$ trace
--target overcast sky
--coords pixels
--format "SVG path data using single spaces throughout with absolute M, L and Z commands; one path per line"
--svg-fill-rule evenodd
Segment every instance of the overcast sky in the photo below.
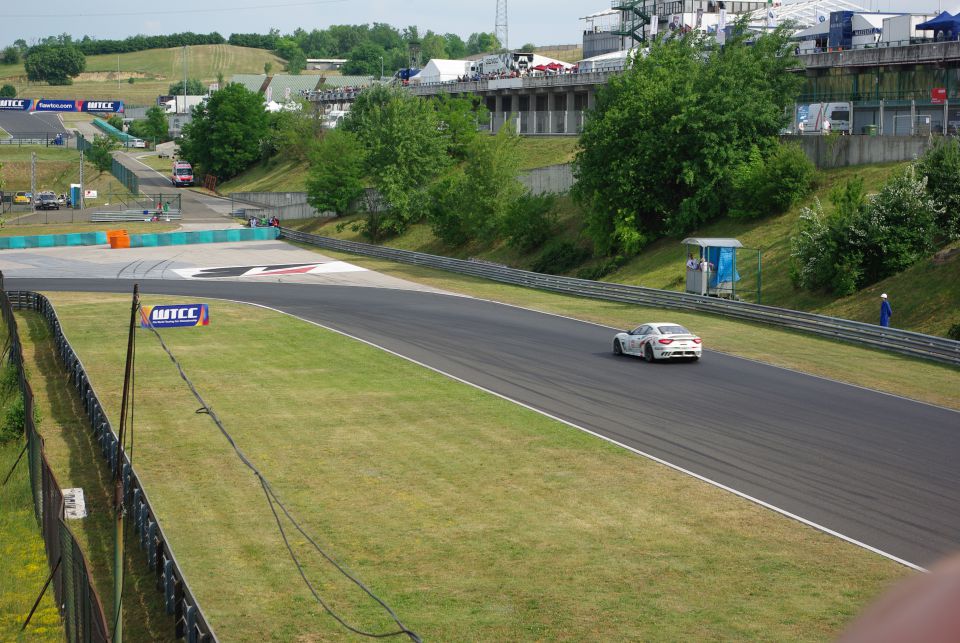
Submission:
M 441 33 L 454 32 L 465 38 L 474 31 L 494 31 L 496 0 L 474 0 L 470 2 L 431 0 L 281 0 L 271 3 L 260 0 L 202 0 L 194 2 L 147 2 L 140 0 L 108 3 L 97 0 L 46 0 L 32 3 L 4 0 L 5 8 L 0 15 L 0 43 L 9 44 L 20 37 L 31 43 L 41 37 L 67 32 L 76 37 L 122 38 L 140 33 L 150 35 L 189 31 L 201 33 L 219 32 L 226 37 L 235 32 L 266 33 L 272 26 L 287 34 L 300 26 L 307 31 L 334 24 L 357 24 L 383 22 L 402 28 L 412 24 Z M 539 45 L 580 43 L 582 24 L 578 18 L 609 7 L 609 0 L 509 0 L 509 38 L 511 46 L 518 47 L 529 42 Z M 863 7 L 881 11 L 912 11 L 960 10 L 960 1 L 946 0 L 859 0 Z

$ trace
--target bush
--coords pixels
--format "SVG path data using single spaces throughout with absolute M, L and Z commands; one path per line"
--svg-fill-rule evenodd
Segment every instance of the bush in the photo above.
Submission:
M 12 98 L 16 97 L 17 93 L 16 88 L 12 85 L 8 84 L 4 84 L 0 89 L 0 98 Z
M 567 240 L 559 240 L 549 243 L 542 253 L 534 262 L 532 266 L 532 271 L 548 274 L 559 274 L 567 272 L 587 259 L 590 255 L 589 251 Z
M 861 179 L 854 179 L 834 190 L 831 197 L 836 212 L 826 217 L 818 200 L 814 209 L 805 208 L 801 215 L 797 234 L 792 240 L 791 278 L 797 286 L 812 290 L 823 288 L 844 296 L 908 268 L 934 249 L 938 208 L 926 191 L 926 179 L 917 175 L 912 165 L 903 172 L 893 177 L 870 202 L 866 202 Z
M 916 164 L 918 174 L 926 178 L 927 182 L 926 189 L 940 210 L 937 221 L 939 235 L 945 238 L 954 239 L 960 238 L 960 190 L 957 186 L 960 175 L 960 143 L 953 137 L 939 140 Z
M 947 334 L 948 338 L 960 341 L 960 322 L 952 325 Z
M 914 167 L 910 166 L 886 183 L 867 208 L 865 220 L 856 222 L 857 227 L 851 230 L 852 236 L 862 234 L 863 276 L 860 287 L 872 284 L 884 278 L 902 271 L 911 266 L 934 250 L 939 210 L 927 190 L 927 178 L 918 175 Z
M 731 205 L 729 213 L 731 217 L 750 219 L 784 212 L 810 192 L 816 172 L 815 168 L 798 145 L 782 144 L 775 147 L 766 160 L 757 148 L 752 151 L 749 161 L 740 167 L 733 175 Z
M 502 233 L 509 246 L 521 252 L 529 252 L 545 243 L 552 235 L 556 226 L 557 216 L 555 211 L 556 197 L 551 194 L 540 195 L 524 194 L 514 201 L 508 209 L 502 222 Z
M 25 411 L 23 397 L 19 394 L 8 406 L 4 415 L 3 421 L 0 425 L 0 444 L 4 444 L 18 439 L 24 434 L 25 426 Z

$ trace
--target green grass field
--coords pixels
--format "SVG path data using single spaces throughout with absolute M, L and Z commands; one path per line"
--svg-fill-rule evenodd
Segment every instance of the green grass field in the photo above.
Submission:
M 427 640 L 728 640 L 732 639 L 821 640 L 831 638 L 877 593 L 909 572 L 901 567 L 532 412 L 323 329 L 266 310 L 213 301 L 210 327 L 163 333 L 187 371 L 244 451 L 313 534 L 397 610 L 403 620 Z M 286 555 L 255 480 L 190 397 L 152 338 L 139 334 L 135 463 L 199 600 L 222 640 L 333 640 L 347 637 L 313 603 Z M 51 297 L 111 416 L 117 416 L 128 297 L 54 293 Z M 325 599 L 350 620 L 376 631 L 388 627 L 379 613 L 295 539 L 295 545 Z M 166 300 L 147 296 L 145 305 Z
M 183 48 L 169 48 L 119 54 L 120 83 L 117 82 L 118 55 L 100 55 L 87 57 L 86 71 L 69 86 L 54 86 L 27 82 L 23 65 L 0 65 L 0 84 L 11 83 L 17 88 L 19 96 L 41 98 L 121 99 L 132 105 L 153 105 L 158 95 L 168 94 L 169 85 L 183 79 Z M 228 82 L 232 75 L 242 73 L 263 73 L 264 63 L 271 62 L 274 70 L 282 70 L 285 62 L 266 50 L 225 45 L 197 45 L 188 48 L 187 61 L 188 77 L 201 79 L 205 84 L 215 82 L 220 72 Z M 134 84 L 127 82 L 130 77 L 134 78 Z

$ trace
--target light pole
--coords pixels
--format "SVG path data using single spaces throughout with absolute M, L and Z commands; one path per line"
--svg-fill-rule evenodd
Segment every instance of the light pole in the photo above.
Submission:
M 382 81 L 384 70 L 384 57 L 380 55 L 381 68 L 380 75 L 379 79 Z

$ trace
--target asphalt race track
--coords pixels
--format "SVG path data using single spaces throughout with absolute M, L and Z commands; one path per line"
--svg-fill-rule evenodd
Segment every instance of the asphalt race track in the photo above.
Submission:
M 52 137 L 59 133 L 67 133 L 57 113 L 37 113 L 14 111 L 0 112 L 0 128 L 6 131 L 14 138 L 22 138 L 27 137 L 31 138 L 48 136 Z
M 649 364 L 633 358 L 615 358 L 611 353 L 612 329 L 474 299 L 424 292 L 322 285 L 150 280 L 141 283 L 143 293 L 231 299 L 270 306 L 354 335 L 662 459 L 921 567 L 960 547 L 960 413 L 708 351 L 699 364 Z M 132 292 L 133 281 L 7 279 L 6 288 L 54 291 Z

